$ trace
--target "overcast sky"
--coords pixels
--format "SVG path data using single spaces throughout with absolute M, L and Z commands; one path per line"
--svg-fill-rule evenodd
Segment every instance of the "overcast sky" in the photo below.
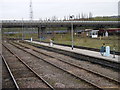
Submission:
M 71 15 L 75 15 L 83 13 L 88 14 L 90 12 L 92 12 L 94 16 L 107 16 L 118 15 L 118 1 L 120 0 L 32 0 L 33 10 L 33 18 L 36 19 L 43 18 L 44 20 L 47 16 L 47 18 L 51 18 L 52 16 L 56 16 L 60 18 L 63 18 L 64 16 Z M 30 0 L 0 0 L 0 19 L 23 19 L 29 19 L 30 15 L 30 7 L 29 9 Z

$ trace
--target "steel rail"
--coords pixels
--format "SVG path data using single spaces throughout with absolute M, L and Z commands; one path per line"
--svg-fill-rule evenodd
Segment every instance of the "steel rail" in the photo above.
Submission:
M 18 58 L 19 62 L 20 61 L 31 71 L 41 80 L 47 85 L 50 89 L 55 90 L 53 86 L 51 85 L 44 79 L 39 75 L 29 66 L 18 56 L 14 53 L 6 46 L 3 44 L 2 45 L 10 52 L 17 58 Z
M 19 47 L 12 43 L 9 43 L 14 46 L 15 46 L 15 47 L 20 49 L 21 50 L 25 51 L 26 52 L 39 59 L 42 60 L 47 63 L 65 72 L 71 75 L 72 76 L 73 76 L 91 85 L 95 87 L 96 88 L 101 89 L 99 90 L 104 90 L 102 88 L 94 83 L 91 82 L 86 79 L 84 79 L 68 71 L 67 71 L 64 69 L 60 67 L 57 67 L 59 66 L 52 64 L 54 63 L 49 62 L 44 59 L 39 57 L 39 56 L 33 54 L 27 51 L 22 48 Z
M 1 56 L 3 60 L 3 61 L 5 64 L 10 75 L 14 83 L 16 88 L 18 89 L 16 90 L 20 90 L 20 88 L 16 80 L 15 79 L 14 75 L 13 75 L 7 62 L 6 61 L 5 57 L 1 54 Z

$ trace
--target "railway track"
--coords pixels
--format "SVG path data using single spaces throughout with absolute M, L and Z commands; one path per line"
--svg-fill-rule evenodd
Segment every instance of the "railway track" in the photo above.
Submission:
M 2 55 L 1 55 L 4 62 L 10 74 L 10 76 L 11 76 L 17 90 L 20 90 L 22 88 L 26 88 L 27 84 L 25 86 L 23 84 L 21 83 L 25 83 L 24 84 L 27 83 L 27 79 L 28 78 L 33 78 L 31 79 L 29 80 L 34 80 L 35 81 L 34 84 L 35 83 L 38 84 L 37 86 L 41 86 L 39 85 L 43 86 L 38 88 L 47 88 L 49 90 L 50 89 L 51 90 L 55 90 L 54 87 L 53 87 L 45 80 L 39 75 L 30 67 L 29 66 L 29 65 L 24 62 L 19 56 L 16 55 L 18 54 L 13 53 L 9 48 L 4 45 L 3 45 L 8 52 L 12 54 L 12 58 L 13 58 L 14 62 L 12 61 L 10 64 L 10 60 L 6 60 L 4 56 Z M 23 70 L 19 70 L 18 68 L 14 68 L 14 66 L 12 67 L 13 64 L 16 64 L 17 63 L 20 69 L 21 67 L 22 69 Z M 32 85 L 33 84 L 33 83 L 33 82 L 30 82 L 28 84 L 30 85 L 31 83 L 32 86 L 29 87 L 30 88 L 37 88 L 33 86 L 36 86 L 35 85 Z M 19 73 L 18 72 L 22 75 L 20 76 L 17 74 L 15 73 Z M 14 60 L 15 59 L 16 57 L 16 60 Z M 10 56 L 9 58 L 11 58 Z M 23 87 L 21 86 L 23 85 Z
M 79 77 L 76 77 L 68 72 L 65 71 L 59 68 L 57 68 L 51 64 L 48 63 L 48 62 L 46 62 L 34 56 L 21 50 L 20 50 L 12 45 L 8 44 L 6 46 L 8 46 L 8 48 L 10 48 L 15 54 L 18 54 L 20 58 L 21 57 L 24 60 L 24 62 L 26 62 L 27 64 L 29 64 L 30 67 L 32 67 L 32 69 L 34 69 L 38 74 L 42 75 L 43 77 L 45 78 L 45 80 L 50 81 L 49 83 L 51 83 L 55 87 L 55 90 L 57 88 L 59 89 L 59 84 L 58 84 L 58 87 L 56 87 L 57 86 L 51 83 L 51 82 L 54 82 L 54 81 L 52 81 L 52 79 L 49 78 L 50 80 L 47 79 L 47 78 L 44 77 L 44 76 L 48 75 L 46 73 L 45 74 L 43 73 L 43 75 L 42 75 L 42 72 L 40 74 L 41 68 L 38 68 L 40 66 L 41 67 L 41 64 L 43 68 L 45 64 L 43 64 L 43 62 L 46 63 L 45 69 L 44 69 L 46 71 L 47 68 L 46 67 L 47 66 L 49 71 L 53 71 L 54 68 L 56 68 L 56 70 L 53 72 L 53 75 L 55 75 L 55 77 L 56 77 L 56 75 L 60 75 L 62 78 L 61 79 L 60 78 L 55 78 L 55 79 L 58 79 L 61 82 L 62 81 L 64 83 L 63 81 L 64 81 L 65 77 L 67 81 L 69 81 L 69 82 L 67 82 L 67 84 L 64 85 L 68 85 L 68 86 L 63 87 L 63 89 L 68 87 L 68 88 L 73 88 L 73 89 L 76 89 L 76 88 L 92 88 L 94 90 L 94 89 L 100 89 L 96 87 L 94 85 L 91 85 L 90 83 L 84 81 L 84 80 L 81 79 Z M 27 59 L 25 60 L 26 59 L 21 57 L 21 55 L 19 55 L 19 53 L 21 53 L 24 52 L 24 54 L 23 55 L 25 55 L 26 57 L 35 57 L 31 59 L 30 61 Z M 71 83 L 71 82 L 74 83 L 74 85 L 76 86 L 77 83 L 78 87 L 75 87 L 72 85 L 72 87 L 71 87 L 71 84 L 68 84 Z M 36 67 L 36 63 L 39 63 L 37 64 L 38 67 Z M 52 75 L 51 73 L 48 74 Z M 54 77 L 53 77 L 53 80 L 54 80 Z M 67 80 L 67 79 L 70 79 L 70 80 Z M 56 82 L 56 83 L 59 83 L 59 82 Z M 31 60 L 33 61 L 31 62 Z M 39 66 L 38 64 L 40 64 Z M 59 73 L 60 71 L 61 73 Z M 57 74 L 58 72 L 59 74 Z M 51 67 L 54 67 L 54 68 Z M 11 47 L 13 47 L 11 48 Z M 17 52 L 19 52 L 17 53 Z M 38 61 L 36 62 L 36 61 Z M 32 63 L 32 62 L 34 62 Z M 57 73 L 56 72 L 57 71 Z M 65 74 L 65 73 L 67 73 Z M 72 80 L 74 80 L 72 81 Z M 26 55 L 25 54 L 26 54 Z M 35 61 L 35 62 L 34 61 Z M 42 64 L 41 63 L 42 63 Z M 58 76 L 57 76 L 58 77 Z M 66 81 L 65 81 L 66 82 Z M 62 84 L 62 83 L 61 84 Z
M 116 83 L 120 84 L 120 81 L 117 79 L 115 79 L 113 78 L 100 73 L 92 70 L 90 69 L 85 68 L 81 66 L 79 66 L 73 63 L 71 63 L 67 61 L 60 58 L 58 58 L 52 55 L 42 52 L 40 52 L 40 51 L 36 49 L 31 47 L 31 48 L 27 46 L 23 45 L 19 43 L 15 43 L 23 47 L 28 49 L 32 49 L 34 51 L 44 55 L 48 57 L 53 58 L 56 60 L 60 60 L 59 61 L 70 65 L 77 68 L 82 69 L 88 72 L 93 73 L 97 75 L 105 78 L 110 80 L 111 81 L 115 82 Z
M 69 72 L 64 69 L 61 68 L 56 65 L 53 64 L 39 57 L 38 57 L 35 55 L 26 51 L 27 50 L 21 49 L 22 48 L 15 46 L 17 45 L 13 45 L 14 44 L 10 43 L 17 48 L 18 48 L 26 52 L 39 59 L 55 67 L 56 68 L 57 68 L 68 74 L 69 74 L 75 78 L 79 79 L 85 82 L 86 83 L 87 83 L 93 87 L 98 89 L 102 89 L 100 87 L 95 85 L 95 84 L 90 82 L 85 79 L 81 78 L 76 75 Z
M 28 53 L 25 52 L 24 51 L 20 50 L 9 44 L 7 45 L 9 49 L 10 48 L 14 53 L 19 54 L 17 52 L 21 53 L 22 52 L 26 53 L 27 56 L 26 57 L 28 57 L 28 54 L 30 56 L 31 55 L 31 57 L 34 57 L 34 59 L 32 58 L 32 60 L 37 61 L 38 64 L 42 63 L 41 65 L 42 65 L 42 68 L 44 65 L 42 62 L 46 63 L 47 67 L 49 67 L 49 71 L 53 71 L 53 68 L 50 67 L 49 66 L 52 66 L 52 67 L 56 68 L 57 71 L 58 71 L 56 74 L 54 73 L 53 74 L 57 75 L 57 73 L 62 71 L 62 73 L 61 74 L 58 74 L 58 75 L 61 75 L 63 77 L 64 76 L 64 78 L 66 78 L 66 79 L 70 79 L 70 80 L 66 80 L 69 81 L 69 83 L 67 82 L 68 87 L 69 86 L 69 83 L 73 82 L 76 83 L 75 86 L 76 86 L 76 84 L 80 85 L 80 88 L 92 88 L 94 90 L 94 89 L 101 89 L 95 86 L 90 84 L 90 83 L 86 82 L 78 77 L 76 77 L 73 74 L 71 74 L 69 72 L 67 72 L 57 67 L 57 68 L 51 64 L 48 63 L 48 62 L 46 62 Z M 39 68 L 37 68 L 34 61 L 33 64 L 30 65 L 30 63 L 32 63 L 31 60 L 30 63 L 29 63 L 29 60 L 26 59 L 25 61 L 26 63 L 29 64 L 33 69 L 40 74 L 39 71 L 41 71 L 41 70 L 39 70 Z M 60 79 L 60 81 L 64 81 L 62 77 L 61 79 L 60 78 L 57 78 L 59 80 Z M 79 88 L 79 86 L 78 87 L 72 87 L 73 89 Z M 55 87 L 55 90 L 57 88 L 59 89 L 58 87 Z M 35 67 L 32 67 L 33 65 L 34 64 Z M 74 82 L 74 79 L 76 79 L 76 81 Z M 46 70 L 46 67 L 45 67 L 45 70 Z M 68 76 L 70 76 L 69 78 Z M 68 73 L 68 76 L 67 76 Z M 20 56 L 21 57 L 21 55 Z M 81 87 L 81 86 L 83 86 Z M 65 88 L 67 88 L 65 87 Z M 12 48 L 11 47 L 12 47 Z M 25 55 L 25 54 L 24 54 Z M 36 59 L 35 58 L 36 58 Z M 24 59 L 23 59 L 24 60 Z M 26 60 L 27 60 L 27 61 Z M 27 62 L 28 61 L 28 62 Z M 40 61 L 40 62 L 39 62 Z M 42 61 L 42 62 L 41 62 Z M 48 65 L 47 65 L 48 64 Z M 31 66 L 32 65 L 32 66 Z M 56 71 L 55 71 L 56 72 Z M 51 74 L 51 73 L 50 73 Z M 65 74 L 66 73 L 66 74 Z M 53 78 L 54 79 L 54 78 Z M 51 81 L 51 80 L 50 80 Z M 73 81 L 72 80 L 73 80 Z M 52 81 L 53 82 L 53 81 Z M 66 81 L 65 81 L 66 82 Z M 64 83 L 64 82 L 63 82 Z M 53 84 L 52 84 L 53 85 Z M 71 85 L 71 84 L 70 84 Z M 71 87 L 70 88 L 71 88 Z
M 110 88 L 118 88 L 117 87 L 117 85 L 120 84 L 120 82 L 117 80 L 112 78 L 99 73 L 91 70 L 90 69 L 86 69 L 82 67 L 76 65 L 65 61 L 54 57 L 44 53 L 38 51 L 34 49 L 31 49 L 34 51 L 41 54 L 45 55 L 46 57 L 53 58 L 60 61 L 60 63 L 61 61 L 63 65 L 64 63 L 71 66 L 72 67 L 74 67 L 77 71 L 77 69 L 81 70 L 85 70 L 84 71 L 88 73 L 86 74 L 91 73 L 93 75 L 94 73 L 95 78 L 97 75 L 97 78 L 101 78 L 107 80 L 110 85 L 112 81 L 113 86 Z M 42 58 L 40 58 L 36 53 L 36 55 L 32 53 L 27 51 L 20 47 L 15 45 L 15 44 L 12 43 L 12 45 L 13 45 L 18 48 L 21 49 L 26 52 L 31 54 L 32 55 L 33 55 L 38 58 L 41 59 L 50 64 L 53 65 L 58 68 L 65 71 L 70 74 L 76 76 L 74 77 L 79 78 L 87 82 L 88 83 L 89 83 L 94 86 L 100 89 L 107 87 L 106 88 L 111 87 L 108 85 L 104 87 L 101 86 L 97 84 L 94 84 L 96 83 L 91 80 L 87 79 L 86 78 L 88 77 L 84 78 L 84 80 L 82 76 L 81 78 L 78 74 L 77 76 L 75 72 L 73 73 L 72 73 L 67 70 L 63 68 L 58 65 L 59 66 L 55 65 L 57 63 L 53 63 L 46 60 Z M 21 45 L 23 47 L 28 49 L 28 47 Z M 115 84 L 113 84 L 114 82 Z M 114 86 L 115 85 L 115 87 Z

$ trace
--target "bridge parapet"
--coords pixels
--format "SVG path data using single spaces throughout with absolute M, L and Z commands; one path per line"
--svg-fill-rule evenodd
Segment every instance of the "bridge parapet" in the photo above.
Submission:
M 58 27 L 58 24 L 60 26 L 61 25 L 66 27 L 67 26 L 71 25 L 72 22 L 74 25 L 81 26 L 113 26 L 118 27 L 119 26 L 118 23 L 120 23 L 120 21 L 47 21 L 33 20 L 2 20 L 2 26 L 5 27 L 21 27 L 23 24 L 23 26 L 27 26 L 38 27 L 40 25 L 46 25 L 46 27 L 51 25 L 57 27 Z

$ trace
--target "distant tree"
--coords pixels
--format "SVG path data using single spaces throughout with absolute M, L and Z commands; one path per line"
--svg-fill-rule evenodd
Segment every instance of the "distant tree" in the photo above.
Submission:
M 48 18 L 48 21 L 50 21 L 50 18 Z
M 79 13 L 78 18 L 79 20 L 81 18 Z
M 87 14 L 87 19 L 89 19 L 89 14 Z
M 89 19 L 93 17 L 93 15 L 90 11 L 89 14 Z
M 64 16 L 64 20 L 67 20 L 66 17 L 67 16 Z
M 46 17 L 45 21 L 49 20 L 47 19 Z
M 76 15 L 75 17 L 76 21 L 78 19 L 78 15 Z
M 39 18 L 39 21 L 42 21 L 42 18 Z
M 68 20 L 70 20 L 70 14 L 68 17 Z
M 69 20 L 69 16 L 66 16 L 66 20 Z
M 87 20 L 88 16 L 87 14 L 86 14 L 84 14 L 84 18 L 86 18 Z
M 87 14 L 84 13 L 83 15 L 84 19 L 87 18 Z
M 84 18 L 84 14 L 82 12 L 81 17 L 83 20 Z
M 53 16 L 52 19 L 52 21 L 54 21 L 58 19 L 56 16 Z

